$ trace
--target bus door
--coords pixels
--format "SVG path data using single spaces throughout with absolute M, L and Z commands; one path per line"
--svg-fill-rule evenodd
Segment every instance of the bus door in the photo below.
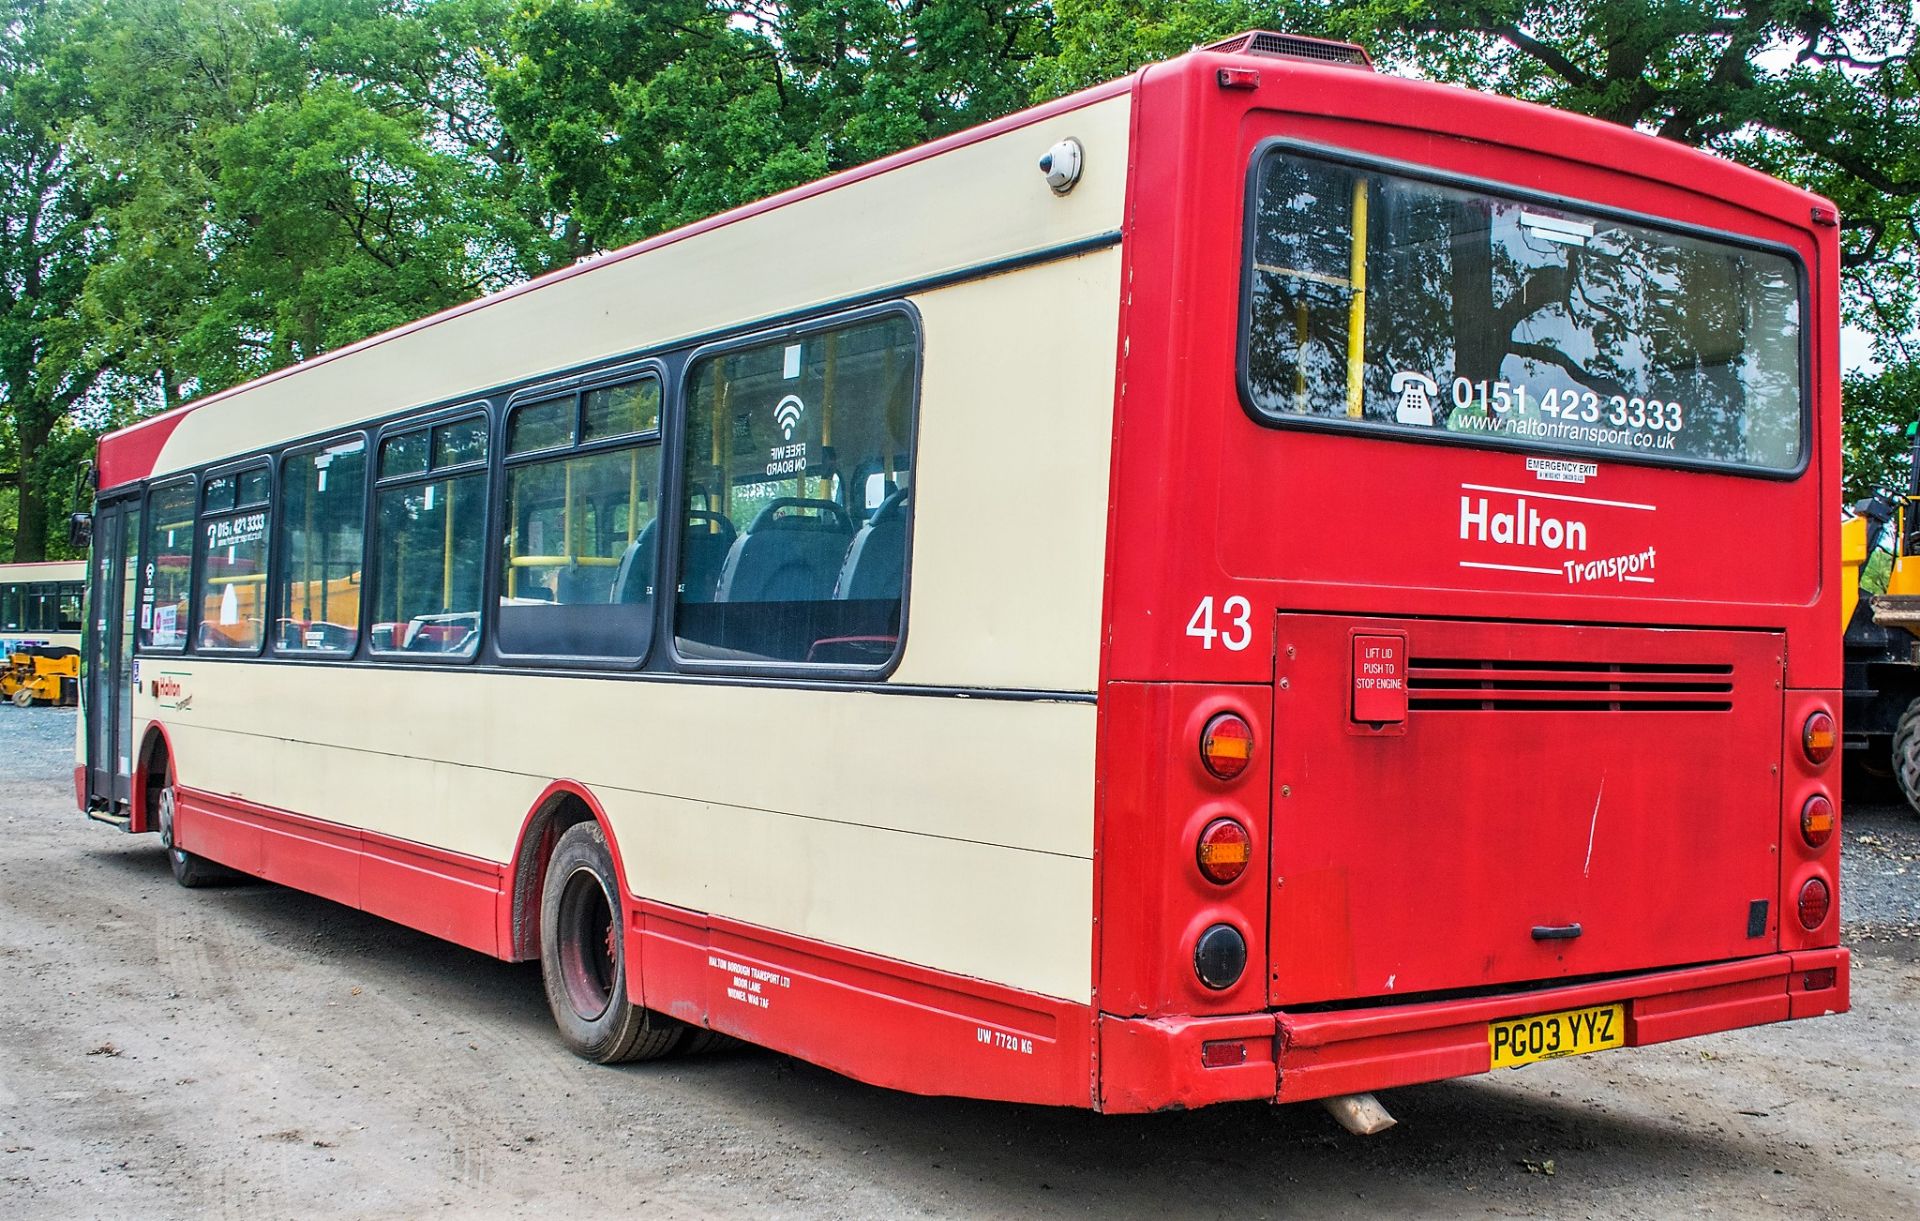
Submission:
M 89 810 L 120 814 L 130 808 L 133 766 L 132 718 L 134 622 L 137 575 L 140 505 L 135 497 L 101 504 L 96 513 L 92 545 L 84 658 L 86 668 L 83 715 L 86 731 L 87 797 Z

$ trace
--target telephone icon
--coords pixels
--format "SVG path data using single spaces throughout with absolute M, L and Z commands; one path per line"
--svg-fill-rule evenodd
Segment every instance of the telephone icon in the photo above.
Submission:
M 1402 371 L 1394 374 L 1390 384 L 1391 391 L 1399 396 L 1396 408 L 1396 421 L 1402 424 L 1432 426 L 1434 422 L 1432 401 L 1438 392 L 1438 385 L 1429 375 L 1420 372 Z

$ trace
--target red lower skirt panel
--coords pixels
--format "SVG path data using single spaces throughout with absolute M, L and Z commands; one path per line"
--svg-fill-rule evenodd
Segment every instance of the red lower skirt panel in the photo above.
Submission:
M 499 906 L 507 900 L 507 868 L 497 863 L 312 818 L 223 795 L 181 787 L 175 821 L 175 841 L 183 849 L 232 868 L 352 906 L 485 953 L 498 955 Z
M 687 1021 L 804 1059 L 858 1080 L 911 1093 L 1086 1107 L 1093 1104 L 1091 1008 L 666 905 L 636 900 L 629 909 L 629 961 L 642 963 L 641 976 L 631 982 L 637 1002 Z
M 1614 1002 L 1626 1004 L 1626 1045 L 1630 1047 L 1848 1009 L 1849 954 L 1843 948 L 1763 957 L 1568 986 L 1524 994 L 1369 1009 L 1280 1016 L 1280 1075 L 1276 1101 L 1292 1101 L 1380 1089 L 1491 1071 L 1488 1022 Z
M 1318 1012 L 1154 1019 L 1100 1018 L 1101 1109 L 1115 1112 L 1183 1108 L 1221 1101 L 1262 1099 L 1287 1102 L 1377 1090 L 1492 1071 L 1488 1022 L 1614 1002 L 1626 1005 L 1626 1045 L 1631 1047 L 1735 1028 L 1845 1011 L 1849 1003 L 1847 950 L 1833 949 L 1769 955 L 1741 961 L 1659 972 L 1536 991 L 1458 1000 Z

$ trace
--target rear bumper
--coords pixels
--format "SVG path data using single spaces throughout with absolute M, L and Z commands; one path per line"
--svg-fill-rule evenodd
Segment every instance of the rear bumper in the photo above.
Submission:
M 1626 1045 L 1640 1046 L 1719 1031 L 1848 1010 L 1850 956 L 1844 948 L 1778 954 L 1700 967 L 1671 970 L 1515 994 L 1362 1009 L 1167 1019 L 1100 1018 L 1101 1108 L 1113 1112 L 1148 1111 L 1263 1098 L 1287 1102 L 1407 1085 L 1491 1071 L 1488 1021 L 1614 1002 L 1626 1004 Z M 1207 1043 L 1245 1043 L 1244 1059 L 1229 1048 L 1222 1067 L 1204 1067 L 1201 1050 Z

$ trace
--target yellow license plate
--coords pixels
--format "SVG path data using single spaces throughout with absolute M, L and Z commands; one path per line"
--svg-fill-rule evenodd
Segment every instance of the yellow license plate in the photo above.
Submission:
M 1613 1004 L 1492 1022 L 1487 1030 L 1494 1068 L 1515 1067 L 1544 1060 L 1568 1057 L 1623 1045 L 1625 1035 L 1624 1004 Z

